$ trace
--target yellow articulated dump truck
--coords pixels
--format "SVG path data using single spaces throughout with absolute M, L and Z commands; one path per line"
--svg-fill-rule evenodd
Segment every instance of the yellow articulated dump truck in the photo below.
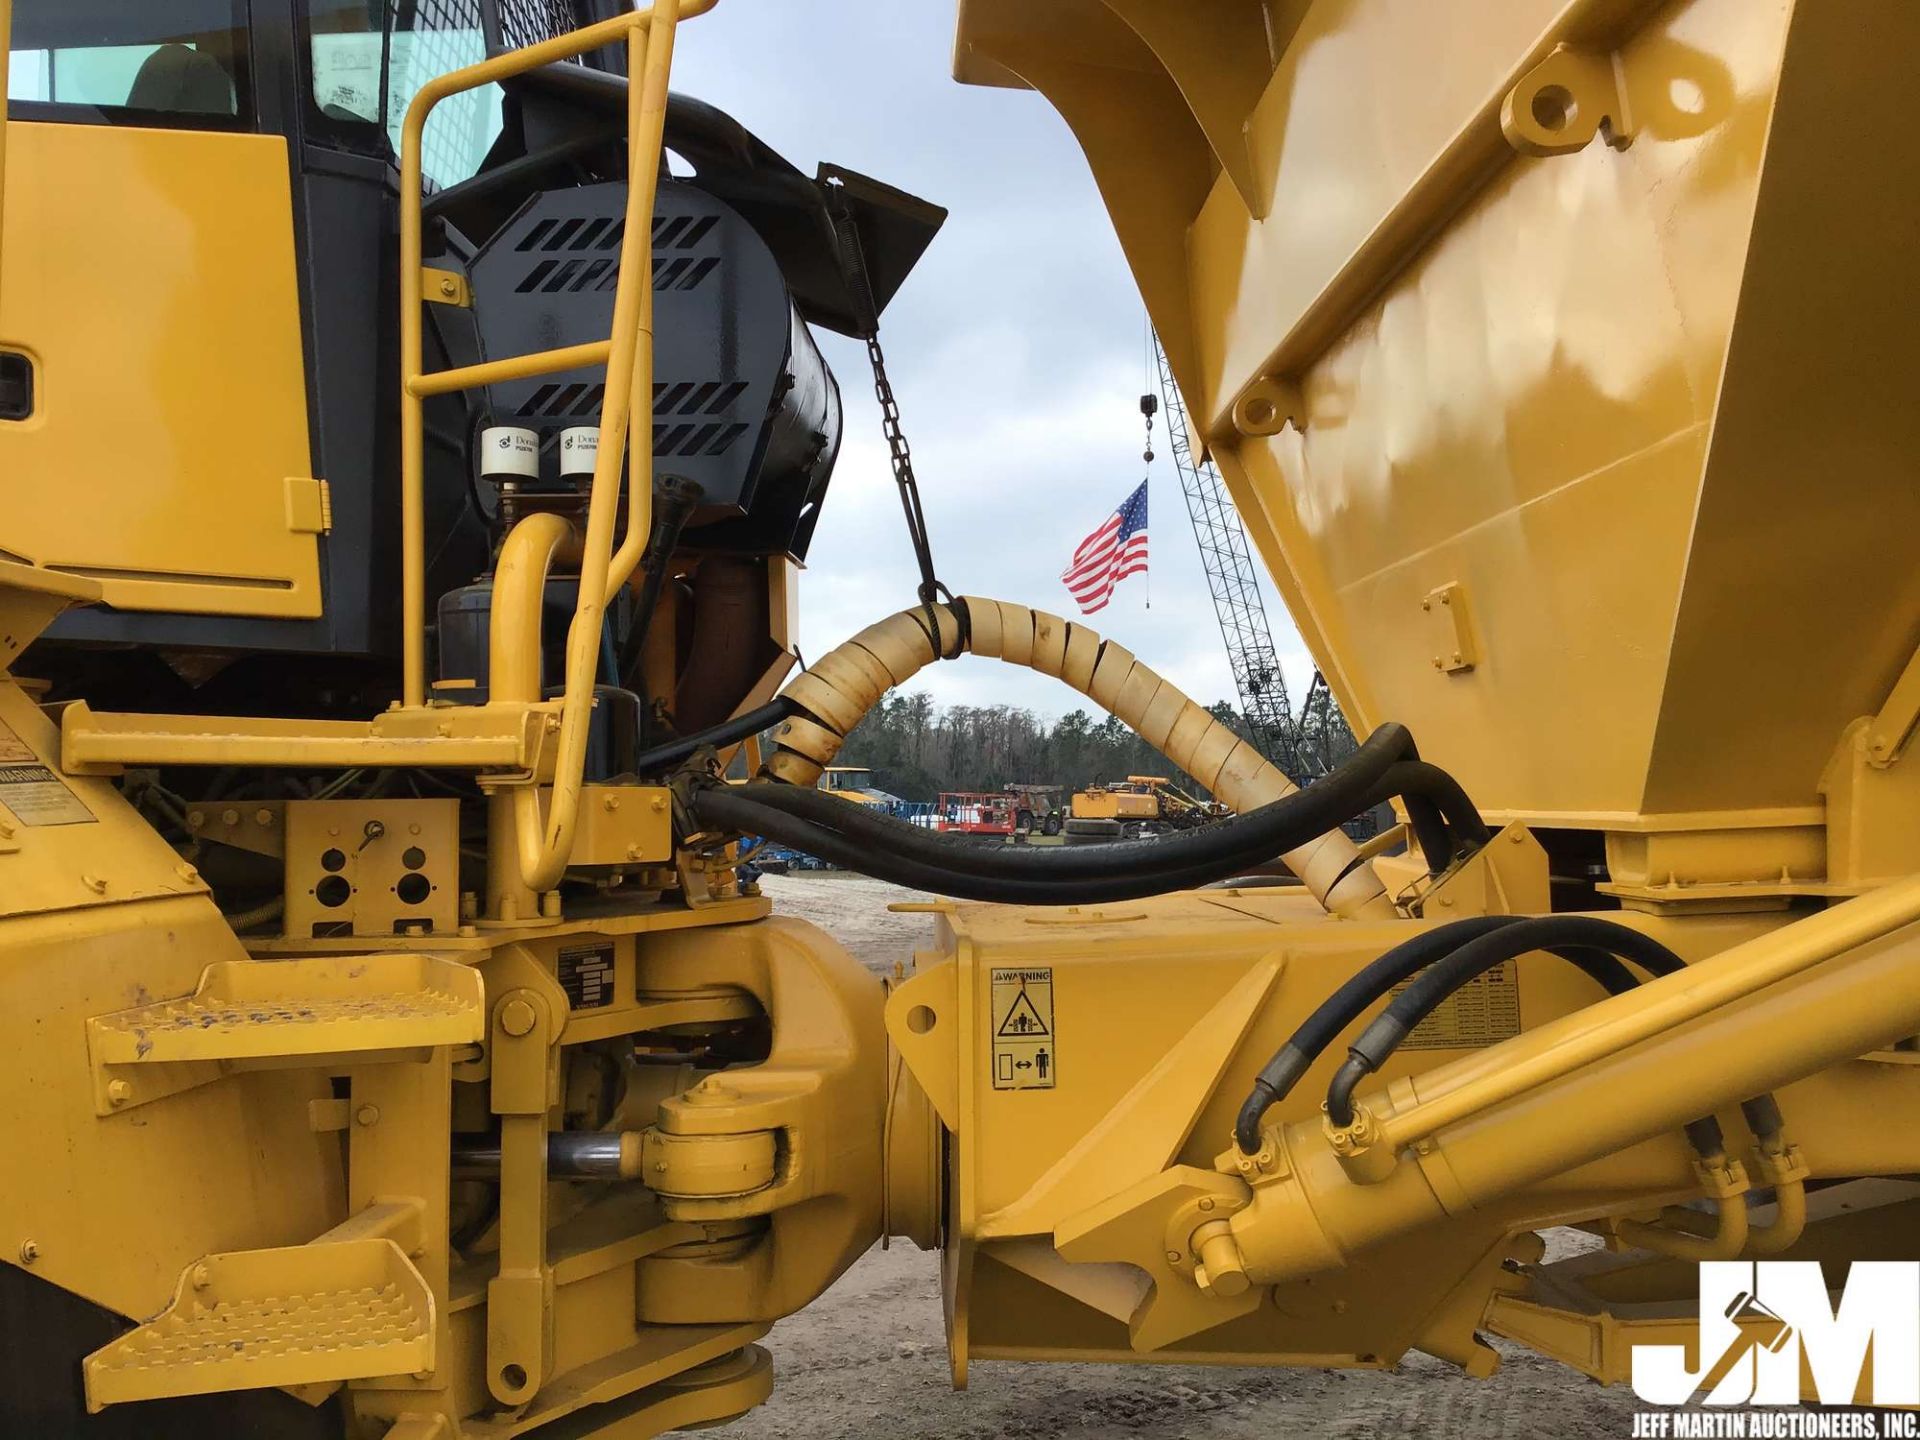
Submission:
M 10 39 L 0 271 L 0 1211 L 7 1435 L 640 1436 L 737 1417 L 770 1393 L 768 1334 L 885 1235 L 939 1249 L 954 1381 L 978 1358 L 1384 1367 L 1417 1350 L 1487 1376 L 1500 1335 L 1618 1383 L 1638 1343 L 1693 1344 L 1701 1260 L 1809 1259 L 1837 1295 L 1851 1261 L 1920 1261 L 1920 433 L 1912 297 L 1920 141 L 1908 110 L 1920 7 L 1863 0 L 962 0 L 953 63 L 961 82 L 1040 91 L 1081 143 L 1183 396 L 1298 627 L 1364 744 L 1304 791 L 1115 640 L 1023 604 L 925 587 L 805 670 L 795 664 L 796 576 L 832 478 L 841 406 L 813 330 L 868 336 L 943 220 L 939 207 L 844 169 L 804 173 L 721 113 L 668 87 L 711 2 L 0 0 Z M 1117 716 L 1235 813 L 1176 834 L 1083 847 L 974 847 L 814 788 L 883 692 L 963 653 L 1045 673 Z M 747 834 L 936 894 L 937 942 L 886 989 L 823 930 L 777 913 L 737 868 Z M 1540 1229 L 1564 1224 L 1607 1240 L 1573 1275 L 1541 1265 Z M 1390 799 L 1414 840 L 1398 855 L 1340 826 Z M 1203 890 L 1282 858 L 1299 887 Z M 1890 1340 L 1860 1396 L 1900 1400 Z

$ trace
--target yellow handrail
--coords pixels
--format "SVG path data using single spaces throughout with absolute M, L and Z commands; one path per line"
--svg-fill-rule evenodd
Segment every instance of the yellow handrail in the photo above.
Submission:
M 611 352 L 610 341 L 596 341 L 442 371 L 432 372 L 416 376 L 409 387 L 412 395 L 424 398 L 466 389 L 489 386 L 502 380 L 521 379 L 607 363 Z
M 652 414 L 652 322 L 651 233 L 673 45 L 678 19 L 707 12 L 718 0 L 658 0 L 650 7 L 435 78 L 418 92 L 409 107 L 402 132 L 400 239 L 401 292 L 403 628 L 403 705 L 418 708 L 426 702 L 424 484 L 424 397 L 452 389 L 552 372 L 601 358 L 598 344 L 520 356 L 433 375 L 423 373 L 421 330 L 421 153 L 426 119 L 435 105 L 450 96 L 625 38 L 628 48 L 628 193 L 610 339 L 605 346 L 607 378 L 599 430 L 599 448 L 589 493 L 578 597 L 568 637 L 560 733 L 550 806 L 543 824 L 537 784 L 530 780 L 514 791 L 515 830 L 523 880 L 534 891 L 552 889 L 564 871 L 576 823 L 605 605 L 633 572 L 651 526 Z M 617 555 L 612 544 L 623 450 L 630 451 L 627 528 Z

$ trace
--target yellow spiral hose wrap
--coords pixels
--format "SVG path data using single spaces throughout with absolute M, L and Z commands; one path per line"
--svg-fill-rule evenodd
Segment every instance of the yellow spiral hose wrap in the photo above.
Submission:
M 902 611 L 862 631 L 818 660 L 782 692 L 806 713 L 784 721 L 775 733 L 776 748 L 763 766 L 763 776 L 795 785 L 812 786 L 857 724 L 888 690 L 905 683 L 932 661 L 968 653 L 1030 668 L 1061 680 L 1112 714 L 1237 813 L 1249 812 L 1297 792 L 1298 786 L 1249 744 L 1126 649 L 1062 617 L 1006 602 L 965 595 L 955 606 L 939 605 Z M 1382 883 L 1346 833 L 1335 829 L 1281 857 L 1326 909 L 1339 916 L 1392 918 L 1395 912 Z

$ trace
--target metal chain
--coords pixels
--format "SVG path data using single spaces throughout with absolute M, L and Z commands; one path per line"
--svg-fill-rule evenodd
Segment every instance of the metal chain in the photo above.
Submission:
M 878 333 L 878 314 L 859 234 L 842 186 L 828 188 L 828 205 L 839 244 L 841 264 L 859 310 L 857 319 L 863 330 L 893 475 L 899 490 L 909 536 L 920 575 L 917 594 L 927 618 L 929 635 L 937 646 L 940 632 L 932 607 L 939 601 L 952 602 L 952 594 L 936 575 L 924 513 L 911 456 Z

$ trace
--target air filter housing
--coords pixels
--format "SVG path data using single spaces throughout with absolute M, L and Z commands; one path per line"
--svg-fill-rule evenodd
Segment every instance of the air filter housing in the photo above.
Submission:
M 706 497 L 687 534 L 688 546 L 753 553 L 805 553 L 839 444 L 842 423 L 839 390 L 786 287 L 778 262 L 761 236 L 723 201 L 681 182 L 662 181 L 653 222 L 655 471 L 694 480 Z M 471 266 L 476 318 L 485 353 L 507 355 L 601 340 L 610 332 L 623 228 L 625 186 L 609 183 L 535 193 L 485 244 Z M 596 422 L 604 401 L 604 368 L 594 367 L 491 387 L 491 423 L 534 428 L 550 445 L 564 428 Z

